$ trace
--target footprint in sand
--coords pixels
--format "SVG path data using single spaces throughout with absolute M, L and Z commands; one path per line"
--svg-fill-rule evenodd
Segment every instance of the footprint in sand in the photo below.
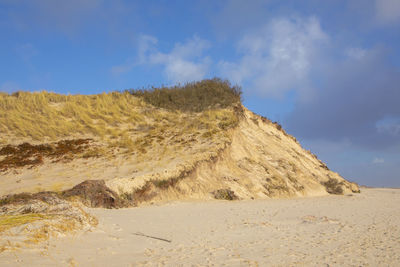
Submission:
M 303 224 L 304 223 L 322 223 L 339 224 L 340 222 L 340 221 L 336 219 L 332 219 L 325 216 L 321 217 L 317 217 L 312 215 L 306 215 L 301 218 Z

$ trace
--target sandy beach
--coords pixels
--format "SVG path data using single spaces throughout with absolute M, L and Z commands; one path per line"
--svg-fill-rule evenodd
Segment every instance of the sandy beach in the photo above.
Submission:
M 0 254 L 0 266 L 46 266 L 50 265 L 69 266 L 399 266 L 400 259 L 400 189 L 363 189 L 361 194 L 273 200 L 188 202 L 178 202 L 135 208 L 114 210 L 98 209 L 87 210 L 99 219 L 98 227 L 89 232 L 50 240 L 39 245 L 14 251 L 6 251 Z

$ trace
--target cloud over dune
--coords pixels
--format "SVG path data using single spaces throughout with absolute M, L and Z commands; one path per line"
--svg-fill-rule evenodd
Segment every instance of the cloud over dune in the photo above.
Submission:
M 265 97 L 281 97 L 291 90 L 306 91 L 310 83 L 310 72 L 312 69 L 313 62 L 318 55 L 321 46 L 329 40 L 328 35 L 322 30 L 317 18 L 313 17 L 308 18 L 280 18 L 274 19 L 265 26 L 251 33 L 245 35 L 239 42 L 237 46 L 239 52 L 242 56 L 239 62 L 220 61 L 220 65 L 222 70 L 222 75 L 231 79 L 235 82 L 246 84 L 249 90 L 254 90 L 261 95 Z
M 162 66 L 165 77 L 169 82 L 176 83 L 184 83 L 203 79 L 208 73 L 211 63 L 210 57 L 204 55 L 205 51 L 210 48 L 210 42 L 202 39 L 196 36 L 182 43 L 178 42 L 174 44 L 173 48 L 168 52 L 161 52 L 157 47 L 158 40 L 155 37 L 147 35 L 142 35 L 139 39 L 137 49 L 137 54 L 136 59 L 121 65 L 113 66 L 111 70 L 112 74 L 120 74 L 131 71 L 136 66 L 146 65 L 149 66 Z

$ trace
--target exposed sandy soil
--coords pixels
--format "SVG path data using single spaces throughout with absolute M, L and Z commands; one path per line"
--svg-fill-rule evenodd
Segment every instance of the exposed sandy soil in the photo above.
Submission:
M 0 168 L 0 196 L 24 192 L 59 191 L 66 190 L 86 180 L 104 180 L 107 186 L 120 195 L 134 194 L 138 189 L 146 193 L 138 202 L 157 202 L 183 200 L 209 200 L 214 198 L 213 192 L 220 190 L 231 190 L 240 199 L 252 199 L 281 198 L 301 196 L 321 196 L 329 193 L 344 194 L 358 191 L 358 186 L 346 180 L 337 173 L 332 171 L 314 155 L 302 148 L 295 138 L 286 133 L 279 125 L 255 114 L 243 107 L 243 114 L 237 126 L 233 129 L 219 132 L 221 136 L 209 139 L 187 133 L 182 130 L 176 133 L 168 131 L 159 135 L 165 141 L 148 146 L 146 154 L 125 154 L 111 153 L 107 156 L 97 156 L 85 158 L 77 152 L 85 153 L 97 147 L 106 147 L 100 143 L 84 139 L 72 140 L 70 146 L 66 146 L 64 141 L 50 144 L 28 145 L 21 155 L 20 147 L 6 146 L 1 149 L 5 152 L 13 150 L 19 152 L 0 156 L 0 164 L 3 156 L 5 172 Z M 177 144 L 169 134 L 181 140 Z M 34 161 L 39 164 L 21 164 Z M 224 114 L 227 110 L 214 112 Z M 143 139 L 150 142 L 150 137 Z M 81 146 L 77 145 L 87 141 Z M 196 117 L 202 115 L 190 115 Z
M 6 251 L 0 254 L 0 266 L 37 266 L 52 265 L 103 266 L 269 266 L 400 266 L 400 189 L 363 189 L 361 193 L 343 196 L 327 196 L 308 198 L 234 201 L 178 202 L 156 206 L 114 210 L 98 209 L 88 210 L 99 219 L 99 226 L 93 231 L 84 233 L 71 237 L 52 239 L 38 247 L 21 249 L 17 251 Z M 155 239 L 144 235 L 168 240 Z

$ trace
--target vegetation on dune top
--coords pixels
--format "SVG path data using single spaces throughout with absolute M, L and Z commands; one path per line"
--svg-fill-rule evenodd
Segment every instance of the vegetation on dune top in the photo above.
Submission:
M 137 112 L 141 107 L 141 101 L 127 93 L 112 92 L 95 95 L 64 95 L 43 91 L 41 92 L 16 92 L 11 95 L 7 94 L 0 94 L 0 127 L 1 137 L 8 133 L 20 137 L 29 137 L 35 140 L 41 140 L 45 137 L 55 140 L 62 138 L 68 137 L 74 134 L 90 134 L 102 137 L 106 135 L 114 135 L 113 126 L 117 126 L 122 123 L 140 121 L 144 117 Z
M 12 94 L 0 93 L 0 148 L 8 144 L 17 145 L 27 142 L 37 141 L 51 145 L 62 140 L 71 139 L 92 138 L 96 142 L 103 139 L 110 148 L 122 149 L 121 152 L 143 154 L 152 149 L 165 151 L 179 151 L 188 144 L 207 142 L 213 140 L 217 143 L 222 142 L 228 133 L 226 130 L 235 127 L 239 121 L 238 112 L 241 99 L 241 88 L 232 85 L 227 81 L 215 78 L 172 87 L 154 88 L 147 91 L 138 90 L 104 93 L 96 95 L 64 95 L 44 91 L 40 92 L 17 92 Z M 14 160 L 8 155 L 0 155 L 0 161 L 7 162 L 8 166 L 17 162 L 21 163 L 23 159 Z M 37 164 L 42 162 L 39 157 Z
M 241 98 L 242 92 L 240 86 L 232 86 L 229 81 L 216 78 L 195 82 L 187 83 L 184 85 L 178 85 L 171 87 L 152 88 L 145 90 L 130 90 L 130 93 L 135 96 L 142 98 L 145 102 L 157 107 L 173 110 L 179 110 L 185 112 L 200 112 L 208 109 L 219 108 L 225 108 L 241 102 Z

